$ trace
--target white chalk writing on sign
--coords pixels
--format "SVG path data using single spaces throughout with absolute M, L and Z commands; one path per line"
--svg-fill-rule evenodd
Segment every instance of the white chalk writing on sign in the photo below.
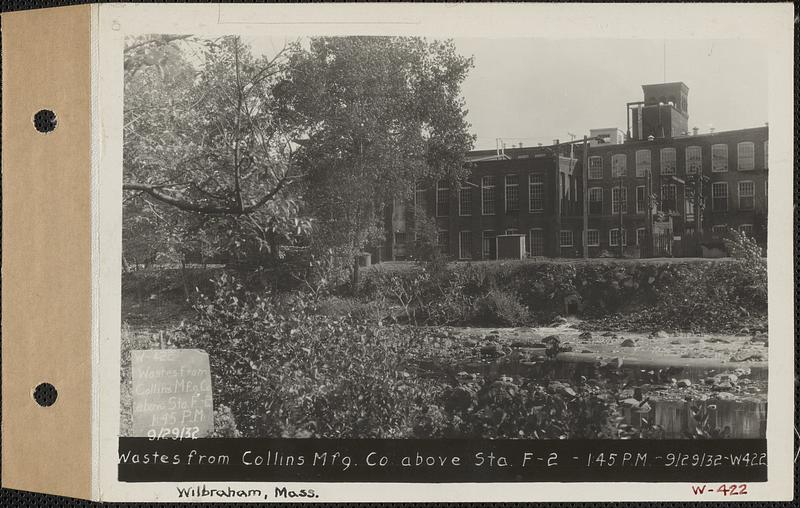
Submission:
M 186 349 L 131 350 L 133 391 L 133 436 L 157 438 L 194 438 L 205 437 L 213 433 L 213 406 L 210 371 L 208 354 L 202 350 Z

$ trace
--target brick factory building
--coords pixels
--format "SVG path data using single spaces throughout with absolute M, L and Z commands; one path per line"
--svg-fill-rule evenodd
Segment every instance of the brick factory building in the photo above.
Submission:
M 747 233 L 766 246 L 768 126 L 702 134 L 688 128 L 688 86 L 679 82 L 643 86 L 644 100 L 628 103 L 628 122 L 626 134 L 615 128 L 593 130 L 585 155 L 583 142 L 531 147 L 522 146 L 470 152 L 467 159 L 471 175 L 457 186 L 443 181 L 417 191 L 416 199 L 427 213 L 436 217 L 441 247 L 451 258 L 465 260 L 496 259 L 495 237 L 502 235 L 524 235 L 525 256 L 583 257 L 585 237 L 589 257 L 607 256 L 648 257 L 721 256 L 724 236 L 730 227 Z M 400 260 L 408 255 L 413 237 L 406 228 L 408 213 L 398 206 L 387 223 L 392 229 L 384 256 Z

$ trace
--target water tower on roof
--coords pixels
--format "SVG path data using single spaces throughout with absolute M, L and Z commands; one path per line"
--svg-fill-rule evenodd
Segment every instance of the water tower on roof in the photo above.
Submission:
M 629 139 L 634 140 L 644 140 L 651 136 L 655 138 L 669 138 L 686 134 L 688 130 L 688 87 L 682 82 L 642 85 L 643 95 L 643 101 L 628 103 Z

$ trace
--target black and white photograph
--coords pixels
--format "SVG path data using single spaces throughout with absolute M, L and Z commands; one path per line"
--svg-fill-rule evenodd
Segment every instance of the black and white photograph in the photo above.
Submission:
M 465 439 L 564 440 L 765 439 L 768 385 L 767 252 L 769 137 L 766 48 L 745 40 L 430 38 L 411 36 L 271 36 L 266 28 L 263 35 L 144 34 L 127 36 L 124 49 L 121 420 L 120 436 L 160 438 Z

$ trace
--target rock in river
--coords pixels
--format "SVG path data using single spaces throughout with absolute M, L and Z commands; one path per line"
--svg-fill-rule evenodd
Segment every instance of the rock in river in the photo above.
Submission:
M 621 344 L 622 347 L 635 347 L 636 344 L 635 343 L 632 339 L 628 338 L 629 339 L 625 339 Z

